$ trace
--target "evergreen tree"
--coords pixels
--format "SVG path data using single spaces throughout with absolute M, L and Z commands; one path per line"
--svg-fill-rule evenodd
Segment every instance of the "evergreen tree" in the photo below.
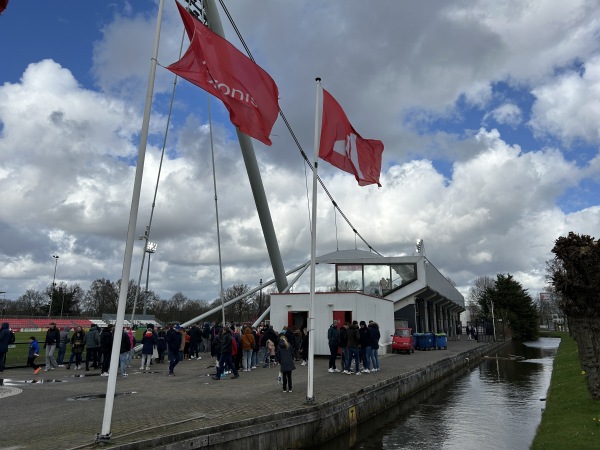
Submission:
M 493 286 L 487 286 L 484 293 L 480 298 L 479 303 L 483 316 L 491 318 L 491 309 L 493 301 L 494 315 L 496 319 L 501 318 L 512 331 L 513 339 L 520 341 L 536 340 L 538 337 L 538 312 L 532 298 L 529 294 L 526 289 L 509 274 L 498 274 Z

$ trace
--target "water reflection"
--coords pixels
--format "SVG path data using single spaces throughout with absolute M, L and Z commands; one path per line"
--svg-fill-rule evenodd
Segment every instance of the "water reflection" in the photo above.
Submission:
M 476 450 L 487 448 L 512 450 L 529 448 L 541 418 L 541 398 L 545 398 L 550 381 L 553 359 L 560 339 L 543 338 L 536 342 L 527 344 L 510 343 L 491 358 L 485 359 L 477 366 L 451 377 L 443 383 L 429 389 L 362 425 L 354 432 L 336 439 L 321 448 L 336 449 L 346 448 L 359 449 L 445 449 Z M 524 356 L 523 360 L 511 359 L 510 355 Z

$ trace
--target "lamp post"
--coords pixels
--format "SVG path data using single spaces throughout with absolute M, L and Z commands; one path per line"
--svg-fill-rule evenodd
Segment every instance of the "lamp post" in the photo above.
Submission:
M 146 282 L 146 286 L 143 304 L 143 314 L 145 317 L 146 313 L 146 302 L 148 294 L 148 289 L 149 277 L 150 267 L 151 255 L 155 252 L 157 248 L 157 244 L 152 242 L 147 242 L 146 248 L 145 250 L 148 255 L 147 277 Z
M 496 342 L 496 337 L 495 324 L 494 309 L 494 305 L 493 300 L 490 300 L 491 306 L 492 320 L 493 328 L 494 342 Z
M 60 314 L 60 318 L 62 319 L 63 313 L 64 303 L 65 299 L 64 290 L 65 289 L 61 290 L 62 296 L 61 310 Z
M 59 257 L 58 255 L 52 255 L 55 261 L 54 275 L 53 276 L 52 289 L 50 301 L 48 317 L 52 316 L 51 315 L 51 311 L 54 293 L 55 287 L 55 280 L 56 276 L 57 264 Z
M 261 278 L 259 281 L 260 290 L 259 291 L 259 307 L 258 309 L 259 317 L 262 313 L 262 298 L 263 300 L 262 293 L 262 285 L 263 281 Z

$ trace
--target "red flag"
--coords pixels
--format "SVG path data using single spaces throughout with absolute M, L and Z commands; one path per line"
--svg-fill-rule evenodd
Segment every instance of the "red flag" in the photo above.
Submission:
M 362 138 L 353 128 L 340 105 L 327 91 L 323 89 L 323 113 L 319 152 L 319 157 L 344 171 L 354 175 L 360 186 L 376 184 L 380 187 L 379 179 L 381 168 L 382 153 L 384 149 L 382 141 Z
M 9 2 L 9 0 L 0 0 L 0 15 L 5 10 Z
M 278 97 L 278 88 L 269 74 L 229 43 L 196 19 L 177 2 L 178 7 L 188 35 L 191 41 L 190 46 L 182 58 L 177 62 L 170 65 L 167 69 L 203 89 L 223 101 L 230 114 L 230 121 L 246 134 L 268 145 L 272 144 L 269 136 L 279 112 Z

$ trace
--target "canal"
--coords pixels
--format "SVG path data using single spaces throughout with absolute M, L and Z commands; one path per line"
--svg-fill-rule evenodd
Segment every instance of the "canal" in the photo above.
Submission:
M 522 343 L 510 342 L 500 350 L 467 369 L 454 374 L 443 381 L 424 390 L 391 409 L 362 424 L 351 432 L 337 438 L 321 448 L 336 449 L 442 449 L 479 450 L 483 448 L 514 450 L 529 448 L 535 435 L 536 429 L 540 422 L 551 377 L 553 360 L 560 340 L 552 338 L 542 338 L 535 342 Z

